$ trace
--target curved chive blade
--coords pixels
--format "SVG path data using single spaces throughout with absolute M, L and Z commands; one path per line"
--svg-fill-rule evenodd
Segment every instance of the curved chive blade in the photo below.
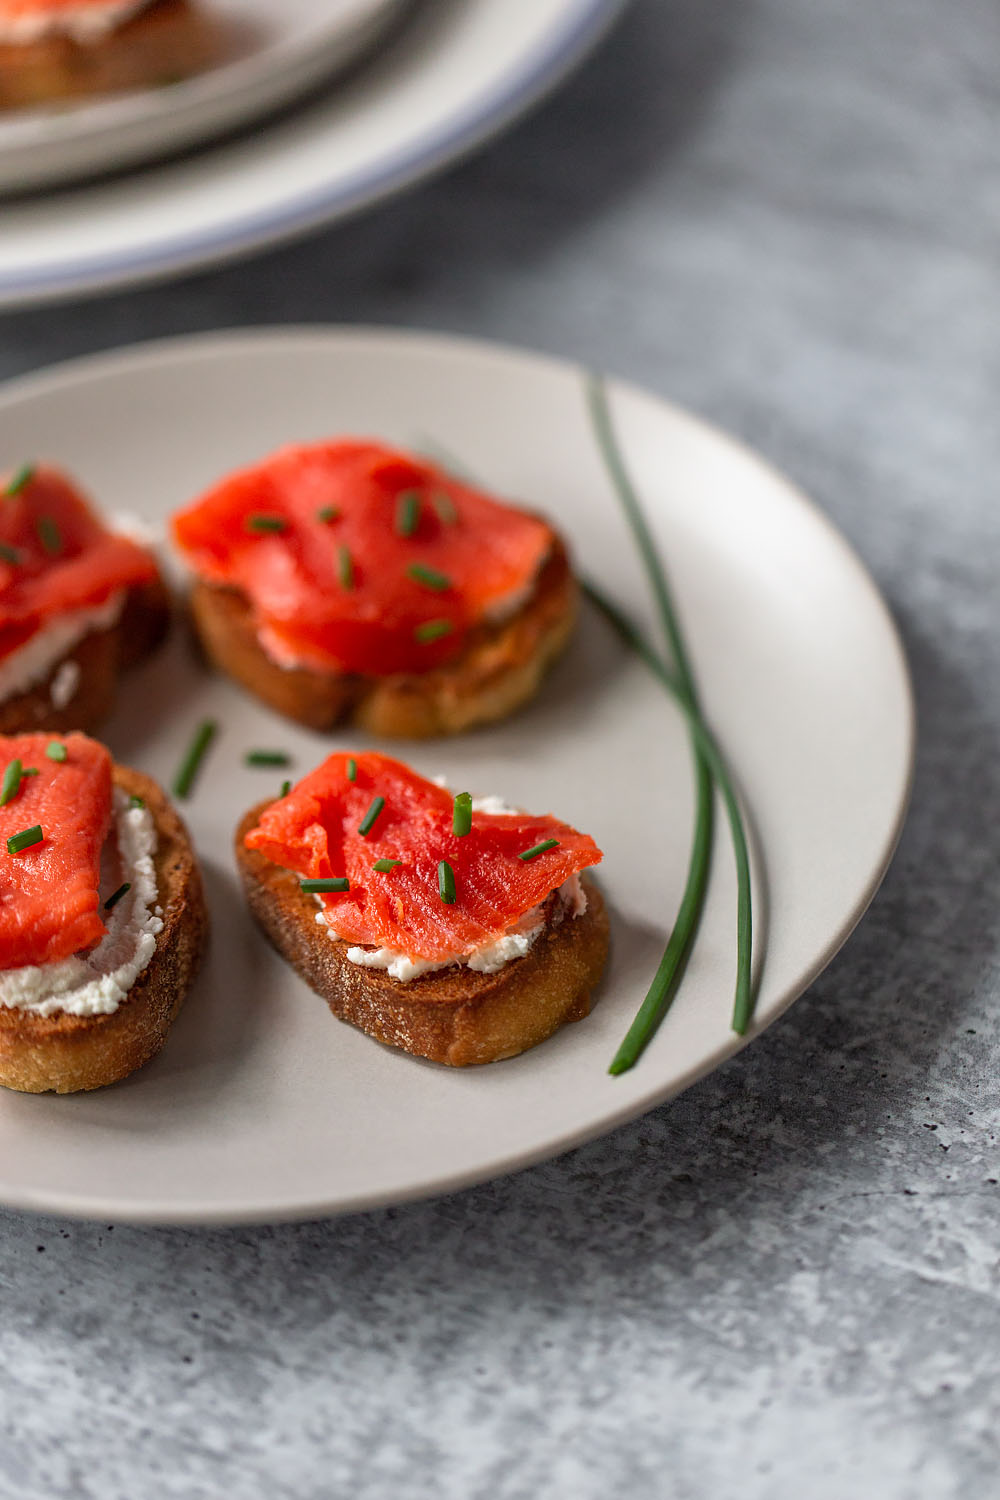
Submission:
M 34 825 L 33 827 L 26 829 L 7 839 L 7 848 L 10 855 L 15 855 L 42 842 L 44 836 L 40 825 Z
M 338 577 L 341 584 L 345 589 L 352 589 L 354 585 L 354 568 L 352 556 L 347 546 L 341 545 L 338 549 Z
M 173 792 L 176 797 L 185 798 L 189 795 L 197 776 L 204 756 L 217 731 L 216 721 L 206 720 L 198 727 L 173 783 Z
M 259 533 L 280 533 L 286 531 L 288 523 L 282 516 L 262 513 L 255 513 L 248 516 L 245 521 L 245 528 L 248 532 Z
M 350 890 L 349 880 L 345 877 L 329 877 L 331 878 L 309 879 L 300 881 L 300 889 L 306 894 L 335 893 L 344 893 Z
M 284 751 L 250 750 L 246 753 L 244 759 L 246 765 L 252 767 L 283 767 L 290 764 L 291 757 Z
M 341 513 L 336 506 L 328 505 L 319 509 L 316 514 L 318 520 L 322 523 L 328 524 L 340 518 Z
M 407 574 L 414 581 L 435 592 L 441 592 L 450 589 L 453 585 L 449 576 L 438 571 L 415 562 L 407 568 Z
M 431 503 L 441 522 L 446 525 L 456 525 L 458 518 L 458 514 L 455 506 L 450 496 L 443 492 L 437 492 L 432 496 Z
M 381 858 L 374 863 L 372 867 L 374 871 L 381 873 L 388 873 L 394 868 L 400 865 L 403 861 L 387 858 Z
M 438 619 L 424 622 L 416 627 L 414 631 L 414 638 L 421 643 L 429 643 L 448 635 L 453 632 L 454 627 L 450 621 L 445 619 Z
M 67 758 L 67 751 L 65 745 L 59 741 L 52 741 L 47 745 L 45 753 L 48 758 L 55 762 L 64 762 Z
M 454 872 L 450 864 L 442 859 L 438 866 L 438 886 L 440 898 L 444 904 L 454 904 L 456 900 L 456 885 Z
M 381 813 L 385 805 L 385 799 L 381 796 L 376 796 L 370 805 L 358 829 L 359 836 L 367 837 Z
M 0 806 L 7 805 L 16 796 L 20 789 L 23 768 L 21 759 L 16 758 L 7 765 L 0 788 Z
M 108 911 L 112 910 L 131 888 L 131 882 L 125 882 L 104 902 L 104 910 Z
M 517 857 L 523 861 L 530 861 L 547 851 L 558 846 L 560 842 L 554 838 L 543 841 L 529 849 L 521 853 Z
M 282 784 L 280 795 L 281 799 L 287 797 L 291 789 L 292 784 L 290 780 L 285 780 Z
M 0 558 L 12 566 L 17 565 L 20 561 L 20 554 L 18 550 L 4 543 L 0 543 Z
M 453 806 L 453 831 L 455 835 L 461 837 L 466 836 L 471 832 L 472 822 L 472 799 L 469 793 L 460 793 L 455 796 Z
M 395 525 L 397 533 L 402 536 L 408 537 L 413 535 L 419 523 L 421 504 L 419 492 L 411 489 L 400 494 L 397 498 Z
M 131 795 L 129 801 L 129 805 L 130 809 L 144 809 L 146 804 L 142 798 L 136 795 Z
M 36 531 L 45 553 L 53 556 L 62 550 L 62 536 L 57 524 L 51 516 L 44 515 L 38 518 L 36 525 Z
M 352 757 L 347 760 L 347 777 L 349 781 L 354 782 L 357 780 L 357 761 Z
M 37 471 L 37 466 L 32 463 L 26 463 L 16 472 L 7 485 L 3 493 L 7 497 L 14 497 L 24 490 L 34 477 Z

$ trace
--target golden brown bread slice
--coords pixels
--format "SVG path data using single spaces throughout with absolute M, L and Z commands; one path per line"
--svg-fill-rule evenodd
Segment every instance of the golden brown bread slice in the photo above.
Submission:
M 186 0 L 156 0 L 98 41 L 82 44 L 65 35 L 52 35 L 30 43 L 0 45 L 0 109 L 24 108 L 56 101 L 170 84 L 214 64 L 221 48 L 218 26 L 196 5 Z
M 457 732 L 503 718 L 535 694 L 543 675 L 568 642 L 576 617 L 579 592 L 563 545 L 557 542 L 526 605 L 502 624 L 480 627 L 457 660 L 430 672 L 376 678 L 283 668 L 272 661 L 259 644 L 251 610 L 242 592 L 197 581 L 191 592 L 191 609 L 198 634 L 209 660 L 273 709 L 315 730 L 327 730 L 347 720 L 379 736 L 421 738 Z
M 524 957 L 510 962 L 493 975 L 458 967 L 432 972 L 404 985 L 384 972 L 355 965 L 346 956 L 349 944 L 331 939 L 317 920 L 315 898 L 300 891 L 299 877 L 244 846 L 244 837 L 259 821 L 266 803 L 251 810 L 240 823 L 236 837 L 236 860 L 252 914 L 275 948 L 328 1004 L 334 1015 L 383 1042 L 437 1062 L 455 1066 L 485 1063 L 511 1057 L 545 1040 L 567 1022 L 589 1014 L 592 991 L 604 970 L 609 944 L 609 923 L 599 888 L 586 874 L 582 877 L 588 900 L 586 913 L 548 926 Z
M 159 838 L 155 861 L 164 926 L 157 938 L 155 954 L 116 1011 L 105 1015 L 78 1017 L 60 1012 L 46 1018 L 0 1004 L 0 1085 L 24 1092 L 70 1092 L 94 1089 L 115 1082 L 145 1064 L 161 1049 L 197 972 L 208 930 L 208 919 L 200 873 L 185 826 L 156 782 L 133 769 L 115 765 L 113 783 L 129 794 L 141 797 L 152 814 Z
M 161 577 L 129 590 L 118 624 L 106 630 L 92 631 L 52 668 L 46 679 L 26 691 L 0 701 L 0 735 L 31 731 L 65 732 L 74 729 L 91 733 L 109 714 L 113 706 L 121 672 L 137 664 L 161 642 L 168 628 L 170 612 L 168 593 Z M 60 670 L 71 661 L 78 669 L 73 693 L 59 707 L 53 701 L 53 683 Z

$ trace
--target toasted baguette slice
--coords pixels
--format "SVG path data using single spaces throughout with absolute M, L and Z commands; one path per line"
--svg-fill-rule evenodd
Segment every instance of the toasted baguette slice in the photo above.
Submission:
M 153 957 L 117 1010 L 104 1016 L 78 1017 L 60 1012 L 46 1018 L 0 1004 L 0 1085 L 24 1092 L 72 1092 L 99 1088 L 123 1078 L 150 1060 L 161 1049 L 197 972 L 208 930 L 208 918 L 199 870 L 185 827 L 157 783 L 135 770 L 116 765 L 112 774 L 115 785 L 143 799 L 156 821 L 158 844 L 155 860 L 159 898 L 164 923 Z
M 27 44 L 0 44 L 0 109 L 24 108 L 62 100 L 165 85 L 205 69 L 216 60 L 220 45 L 217 26 L 189 0 L 157 0 L 96 42 L 83 44 L 66 35 L 52 35 Z
M 192 588 L 191 607 L 197 631 L 209 660 L 273 709 L 320 732 L 347 720 L 378 736 L 420 738 L 452 733 L 505 717 L 537 692 L 542 676 L 568 642 L 577 615 L 578 589 L 564 548 L 558 541 L 527 604 L 503 624 L 482 627 L 471 636 L 464 652 L 456 661 L 428 672 L 376 678 L 279 667 L 261 648 L 249 603 L 240 591 L 197 581 Z
M 235 842 L 237 863 L 252 914 L 274 947 L 327 1003 L 336 1018 L 349 1022 L 380 1041 L 440 1063 L 458 1067 L 510 1058 L 548 1038 L 565 1023 L 588 1015 L 592 991 L 604 970 L 609 944 L 609 925 L 600 890 L 586 874 L 582 877 L 588 900 L 586 913 L 549 926 L 526 954 L 491 975 L 460 967 L 439 970 L 404 985 L 384 972 L 355 965 L 347 959 L 348 943 L 331 939 L 316 919 L 318 909 L 314 898 L 300 891 L 299 877 L 244 846 L 245 835 L 258 823 L 266 802 L 249 812 L 239 826 Z
M 89 632 L 52 670 L 46 679 L 25 692 L 0 701 L 0 735 L 34 731 L 66 732 L 70 730 L 94 731 L 113 709 L 120 673 L 137 664 L 161 642 L 169 625 L 170 610 L 167 590 L 159 576 L 129 591 L 120 618 L 113 628 Z M 52 698 L 53 684 L 59 671 L 71 662 L 77 667 L 76 687 L 66 702 L 57 707 Z

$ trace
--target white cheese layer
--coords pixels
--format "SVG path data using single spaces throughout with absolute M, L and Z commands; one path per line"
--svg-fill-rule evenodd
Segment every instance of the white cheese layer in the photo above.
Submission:
M 0 703 L 27 691 L 34 685 L 46 679 L 57 665 L 90 633 L 113 628 L 120 617 L 125 599 L 125 592 L 119 589 L 102 604 L 91 608 L 68 612 L 53 619 L 39 629 L 23 644 L 0 661 Z M 70 698 L 56 702 L 56 683 L 53 683 L 53 701 L 57 707 L 64 707 Z
M 128 795 L 115 788 L 113 804 L 113 836 L 108 840 L 102 865 L 102 898 L 129 881 L 130 889 L 107 914 L 107 934 L 93 951 L 47 964 L 0 971 L 0 1004 L 44 1017 L 60 1012 L 81 1017 L 114 1013 L 152 958 L 164 923 L 159 905 L 154 857 L 157 845 L 155 824 L 149 809 L 131 807 Z
M 39 9 L 23 12 L 15 5 L 8 10 L 0 0 L 0 44 L 27 45 L 53 37 L 67 37 L 81 45 L 95 45 L 149 4 L 152 0 L 107 0 L 101 5 L 73 5 L 54 10 Z

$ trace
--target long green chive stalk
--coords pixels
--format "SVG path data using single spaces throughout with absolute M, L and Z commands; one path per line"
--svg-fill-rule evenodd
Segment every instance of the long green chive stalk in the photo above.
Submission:
M 650 990 L 609 1069 L 616 1075 L 633 1066 L 655 1032 L 672 999 L 689 956 L 704 903 L 710 862 L 713 814 L 711 779 L 714 775 L 724 801 L 731 828 L 738 878 L 737 977 L 732 1024 L 737 1034 L 744 1035 L 752 1012 L 752 926 L 749 860 L 740 811 L 725 764 L 701 717 L 693 674 L 665 572 L 616 439 L 604 384 L 597 376 L 587 377 L 587 402 L 601 453 L 634 535 L 656 602 L 675 665 L 675 674 L 617 608 L 591 588 L 591 597 L 677 700 L 686 715 L 695 758 L 696 810 L 687 880 L 676 922 Z
M 216 721 L 206 720 L 198 727 L 175 777 L 173 785 L 173 792 L 175 796 L 186 799 L 190 793 L 200 769 L 204 757 L 217 731 Z M 51 753 L 51 745 L 46 752 Z

